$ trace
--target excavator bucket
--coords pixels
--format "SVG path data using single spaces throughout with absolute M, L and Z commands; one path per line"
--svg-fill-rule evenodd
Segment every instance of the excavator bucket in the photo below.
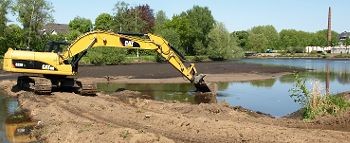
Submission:
M 204 77 L 207 75 L 201 74 L 200 74 L 194 77 L 194 84 L 196 88 L 196 91 L 199 92 L 205 93 L 208 92 L 217 92 L 213 90 L 216 90 L 211 88 L 210 88 L 206 82 L 204 81 Z

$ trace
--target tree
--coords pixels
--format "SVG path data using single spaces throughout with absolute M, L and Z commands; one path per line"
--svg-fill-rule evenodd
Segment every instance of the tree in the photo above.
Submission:
M 264 52 L 268 47 L 268 39 L 262 34 L 260 34 L 250 33 L 248 37 L 248 39 L 247 46 L 249 50 L 260 52 Z
M 236 31 L 232 33 L 232 36 L 236 37 L 238 44 L 241 48 L 246 49 L 247 42 L 249 34 L 247 31 Z
M 69 29 L 71 30 L 75 30 L 81 32 L 79 33 L 84 33 L 89 32 L 92 28 L 92 24 L 91 20 L 86 18 L 81 17 L 77 16 L 79 17 L 76 17 L 72 20 L 69 22 Z
M 212 29 L 215 22 L 210 10 L 206 7 L 194 6 L 193 8 L 187 11 L 187 17 L 189 20 L 189 26 L 188 37 L 187 43 L 190 51 L 188 51 L 194 55 L 196 55 L 198 50 L 199 51 L 203 48 L 205 49 L 208 45 L 208 42 L 206 38 L 208 34 L 211 30 Z M 197 41 L 202 43 L 204 47 L 194 47 L 193 42 L 193 41 L 195 42 Z
M 131 32 L 138 33 L 142 32 L 146 24 L 146 22 L 141 19 L 139 9 L 137 9 L 128 6 L 130 5 L 124 2 L 119 2 L 115 5 L 114 12 L 115 10 L 114 21 L 114 26 L 113 30 L 116 32 Z
M 280 48 L 278 46 L 278 40 L 279 38 L 277 30 L 271 25 L 268 25 L 264 26 L 258 26 L 254 27 L 249 31 L 251 35 L 252 34 L 258 34 L 256 35 L 252 37 L 257 37 L 257 35 L 261 36 L 260 37 L 260 39 L 265 39 L 262 37 L 265 37 L 267 41 L 266 45 L 262 46 L 259 47 L 263 48 L 261 47 L 267 48 L 265 49 L 260 49 L 260 51 L 263 51 L 267 49 L 276 49 Z M 253 46 L 252 44 L 251 46 Z
M 194 6 L 193 8 L 184 12 L 179 15 L 175 15 L 170 22 L 168 22 L 165 24 L 167 28 L 171 28 L 175 29 L 180 36 L 181 42 L 181 46 L 186 52 L 186 54 L 191 55 L 198 55 L 203 54 L 202 51 L 206 51 L 208 49 L 206 49 L 208 45 L 207 36 L 210 31 L 213 27 L 215 21 L 212 15 L 210 10 L 206 7 Z
M 312 38 L 310 39 L 312 39 L 310 45 L 315 46 L 328 46 L 328 42 L 327 37 L 328 30 L 326 29 L 318 31 L 317 32 L 312 34 Z M 332 35 L 331 39 L 332 37 L 331 44 L 333 46 L 338 45 L 339 41 L 338 37 L 338 33 L 334 31 L 332 31 Z
M 21 48 L 25 46 L 26 45 L 25 41 L 25 37 L 26 37 L 24 32 L 21 28 L 21 27 L 15 24 L 12 24 L 6 27 L 4 34 L 5 32 L 6 42 L 6 46 L 3 48 L 7 48 L 6 49 L 11 47 L 12 48 Z
M 4 0 L 0 1 L 0 39 L 2 36 L 2 39 L 4 35 L 4 31 L 6 27 L 6 22 L 7 24 L 8 20 L 6 16 L 6 15 L 8 12 L 9 7 L 11 3 L 11 1 L 9 0 Z
M 148 4 L 144 5 L 140 5 L 136 7 L 135 8 L 135 9 L 138 13 L 138 15 L 142 20 L 144 23 L 145 24 L 141 30 L 142 33 L 148 33 L 152 32 L 155 25 L 155 19 L 153 11 L 154 10 L 150 8 Z
M 344 43 L 347 47 L 348 46 L 350 45 L 350 38 L 349 37 L 347 38 L 346 39 Z
M 107 13 L 103 13 L 99 15 L 95 20 L 95 29 L 100 30 L 111 30 L 113 25 L 113 16 L 111 16 L 111 15 Z
M 52 16 L 53 8 L 50 3 L 45 0 L 16 0 L 16 2 L 13 8 L 14 12 L 18 13 L 18 21 L 22 24 L 23 28 L 24 31 L 27 38 L 26 41 L 27 48 L 31 48 L 35 50 L 41 50 L 40 48 L 41 41 L 41 37 L 39 32 L 46 23 L 54 21 L 53 20 Z
M 7 49 L 7 39 L 5 34 L 6 24 L 7 24 L 8 20 L 6 16 L 6 15 L 8 12 L 9 7 L 11 3 L 11 1 L 7 0 L 4 0 L 0 1 L 0 56 L 1 54 L 2 56 Z
M 292 29 L 284 29 L 279 33 L 280 37 L 280 45 L 281 49 L 287 49 L 288 47 L 297 48 L 299 47 L 304 48 L 307 46 L 309 46 L 311 40 L 310 37 L 310 33 L 305 32 L 303 31 L 299 31 Z
M 161 10 L 156 13 L 155 21 L 155 25 L 154 29 L 155 33 L 157 33 L 161 31 L 165 28 L 165 23 L 166 23 L 170 21 L 167 17 L 164 11 Z
M 216 23 L 214 27 L 209 33 L 207 37 L 208 43 L 208 52 L 209 58 L 213 59 L 214 60 L 223 60 L 241 57 L 243 52 L 241 48 L 237 46 L 236 39 L 226 30 L 225 26 L 221 23 Z

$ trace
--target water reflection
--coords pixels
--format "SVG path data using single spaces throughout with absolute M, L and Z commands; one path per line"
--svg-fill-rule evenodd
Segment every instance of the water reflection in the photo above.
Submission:
M 35 141 L 35 139 L 30 137 L 30 132 L 33 128 L 34 123 L 29 120 L 31 119 L 22 112 L 18 112 L 18 103 L 16 99 L 11 97 L 5 96 L 6 95 L 0 92 L 0 142 L 3 143 L 24 143 L 31 142 Z
M 193 96 L 187 96 L 192 94 L 191 90 L 192 91 L 194 91 L 193 86 L 190 84 L 130 84 L 102 83 L 98 83 L 97 86 L 98 90 L 108 92 L 115 92 L 115 91 L 127 89 L 127 90 L 138 91 L 144 94 L 152 96 L 151 97 L 151 99 L 162 101 L 172 101 L 187 102 L 196 103 Z
M 258 87 L 271 87 L 275 84 L 276 80 L 277 79 L 269 79 L 265 80 L 260 80 L 252 81 L 249 83 L 253 86 Z
M 6 130 L 6 137 L 10 143 L 24 143 L 37 141 L 32 133 L 32 132 L 36 123 L 37 122 L 32 121 L 28 115 L 28 114 L 22 111 L 18 112 L 16 112 L 8 117 L 7 116 L 5 124 Z

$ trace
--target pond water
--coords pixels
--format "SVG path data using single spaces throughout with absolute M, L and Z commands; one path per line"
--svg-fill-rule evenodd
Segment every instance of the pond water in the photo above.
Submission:
M 0 91 L 0 143 L 19 143 L 36 142 L 35 138 L 31 137 L 30 134 L 36 124 L 36 122 L 31 121 L 31 120 L 28 115 L 18 109 L 18 103 L 16 99 L 12 97 L 7 96 Z
M 241 106 L 255 111 L 259 111 L 279 117 L 289 114 L 300 109 L 300 105 L 294 102 L 290 96 L 289 89 L 293 88 L 295 83 L 295 79 L 294 75 L 287 75 L 275 79 L 261 80 L 257 81 L 239 82 L 218 83 L 218 101 L 224 101 L 234 106 Z M 311 59 L 245 59 L 240 62 L 280 66 L 297 67 L 309 69 L 313 69 L 299 74 L 300 77 L 305 78 L 307 87 L 311 88 L 313 84 L 317 84 L 319 86 L 322 93 L 326 93 L 326 82 L 329 86 L 329 91 L 333 94 L 350 90 L 350 61 L 346 60 L 333 60 Z M 158 100 L 175 100 L 183 102 L 197 103 L 196 102 L 191 91 L 195 90 L 191 84 L 107 84 L 99 84 L 97 89 L 104 91 L 110 91 L 112 92 L 118 89 L 125 89 L 139 91 L 152 96 L 153 99 Z M 327 75 L 327 70 L 329 74 Z
M 7 117 L 11 114 L 13 114 L 16 110 L 18 106 L 18 103 L 16 99 L 9 97 L 5 96 L 0 90 L 0 142 L 3 143 L 9 143 L 9 141 L 6 135 L 6 122 L 5 122 Z

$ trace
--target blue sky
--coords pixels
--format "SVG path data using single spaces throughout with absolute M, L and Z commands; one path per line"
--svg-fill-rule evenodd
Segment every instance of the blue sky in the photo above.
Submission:
M 211 10 L 214 17 L 217 21 L 224 23 L 229 31 L 246 30 L 254 26 L 261 25 L 274 25 L 279 32 L 282 29 L 294 29 L 312 32 L 327 28 L 327 22 L 328 6 L 332 7 L 333 18 L 332 20 L 333 24 L 332 29 L 338 32 L 346 31 L 350 31 L 350 12 L 349 8 L 350 4 L 350 0 L 220 0 L 152 0 L 128 0 L 124 2 L 128 2 L 131 6 L 136 6 L 142 4 L 149 4 L 152 9 L 155 11 L 164 10 L 169 18 L 176 14 L 178 14 L 193 7 L 193 5 L 207 6 Z M 56 23 L 67 23 L 75 17 L 79 16 L 91 19 L 93 21 L 99 14 L 104 12 L 112 14 L 114 6 L 118 1 L 114 0 L 49 0 L 54 7 L 55 11 L 53 15 Z M 10 20 L 15 20 L 15 16 L 10 16 Z

